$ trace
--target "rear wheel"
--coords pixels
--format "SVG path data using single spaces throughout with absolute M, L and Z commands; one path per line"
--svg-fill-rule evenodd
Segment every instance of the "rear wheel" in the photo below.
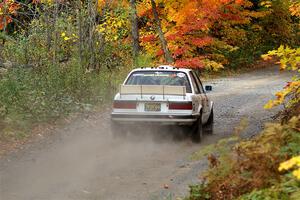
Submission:
M 213 133 L 214 119 L 214 115 L 213 108 L 212 108 L 209 118 L 206 124 L 205 125 L 205 133 L 211 134 Z
M 202 112 L 199 117 L 195 123 L 194 126 L 192 133 L 192 141 L 195 143 L 200 143 L 202 139 L 203 135 L 202 117 Z

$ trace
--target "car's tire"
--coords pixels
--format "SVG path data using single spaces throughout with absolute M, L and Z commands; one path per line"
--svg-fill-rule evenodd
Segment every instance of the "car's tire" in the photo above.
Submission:
M 126 137 L 126 131 L 124 131 L 124 129 L 122 125 L 114 121 L 111 121 L 111 128 L 110 126 L 111 133 L 113 138 L 122 138 Z
M 214 122 L 214 116 L 213 107 L 212 110 L 211 110 L 209 118 L 207 122 L 204 127 L 205 133 L 209 134 L 213 134 Z
M 202 113 L 200 113 L 200 115 L 196 122 L 195 122 L 192 133 L 191 138 L 194 143 L 200 143 L 202 139 L 203 135 L 203 131 L 202 118 Z

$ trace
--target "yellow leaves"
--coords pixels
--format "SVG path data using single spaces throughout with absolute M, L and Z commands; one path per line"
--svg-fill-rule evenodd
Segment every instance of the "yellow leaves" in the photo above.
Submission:
M 215 71 L 219 71 L 219 70 L 224 68 L 224 66 L 220 63 L 216 62 L 212 60 L 205 59 L 204 62 L 203 60 L 206 69 L 208 70 Z
M 268 1 L 270 0 L 266 1 L 262 1 L 260 4 L 260 6 L 267 8 L 273 7 L 272 6 L 272 1 Z
M 141 2 L 137 4 L 137 10 L 138 16 L 142 16 L 147 14 L 145 13 L 148 13 L 150 10 L 151 12 L 151 2 L 149 1 L 141 1 Z
M 74 34 L 67 35 L 67 33 L 63 32 L 61 34 L 61 38 L 65 41 L 73 40 L 71 41 L 76 42 L 78 38 L 78 36 L 77 35 L 73 33 Z
M 124 21 L 123 20 L 119 20 L 118 22 L 117 20 L 116 26 L 118 27 L 122 27 L 124 23 Z
M 295 166 L 297 163 L 298 161 L 299 163 L 299 167 L 300 165 L 300 156 L 296 157 L 294 157 L 289 160 L 282 163 L 280 165 L 278 169 L 279 171 L 288 170 Z
M 34 0 L 33 3 L 40 3 L 50 5 L 52 5 L 56 2 L 53 0 Z
M 254 30 L 259 31 L 263 30 L 262 26 L 255 24 L 250 27 Z
M 97 0 L 98 2 L 97 3 L 98 5 L 98 9 L 101 10 L 105 7 L 106 1 L 104 0 Z
M 272 109 L 272 108 L 277 106 L 283 103 L 283 101 L 279 100 L 275 99 L 277 100 L 269 100 L 269 102 L 268 103 L 264 105 L 264 109 L 268 109 L 266 110 L 271 109 Z
M 270 100 L 264 107 L 266 109 L 270 109 L 281 104 L 285 103 L 285 99 L 288 99 L 287 97 L 292 94 L 299 95 L 300 93 L 300 81 L 298 80 L 294 80 L 296 81 L 289 82 L 285 88 L 285 89 L 276 93 L 275 96 L 278 97 L 274 100 Z M 289 99 L 288 102 L 287 101 L 287 106 L 290 106 L 290 104 L 294 104 L 299 102 L 300 100 L 300 99 Z
M 294 170 L 292 174 L 298 179 L 300 180 L 300 168 L 296 170 Z
M 251 11 L 244 11 L 245 14 L 244 15 L 245 17 L 260 18 L 267 16 L 269 13 L 270 15 L 270 11 L 258 11 L 260 12 L 254 11 L 249 12 Z M 250 21 L 249 22 L 250 24 Z
M 274 95 L 276 96 L 278 101 L 280 102 L 284 102 L 283 101 L 288 92 L 284 92 L 280 91 L 282 92 L 278 92 Z
M 273 59 L 272 58 L 270 55 L 266 54 L 265 54 L 261 56 L 262 59 L 266 61 Z
M 271 109 L 277 105 L 279 105 L 279 103 L 277 102 L 274 101 L 276 100 L 269 100 L 267 104 L 264 105 L 264 109 Z
M 277 169 L 280 171 L 284 171 L 292 169 L 294 169 L 292 173 L 299 181 L 300 179 L 300 156 L 298 156 L 291 158 L 291 159 L 280 164 L 279 168 Z
M 106 29 L 105 28 L 104 26 L 99 26 L 98 25 L 97 30 L 99 33 L 104 33 Z
M 280 59 L 281 69 L 284 70 L 290 70 L 294 71 L 299 70 L 300 64 L 300 48 L 294 49 L 291 48 L 287 46 L 282 45 L 276 50 L 270 51 L 266 54 L 261 57 L 264 59 L 268 59 L 272 57 L 279 57 Z
M 266 109 L 270 109 L 273 107 L 284 103 L 285 99 L 287 99 L 288 99 L 287 105 L 287 106 L 291 106 L 297 104 L 300 100 L 299 95 L 300 97 L 300 79 L 299 75 L 300 71 L 300 48 L 295 49 L 289 48 L 291 47 L 281 45 L 277 50 L 269 51 L 268 54 L 263 55 L 262 58 L 265 60 L 271 59 L 273 57 L 279 57 L 280 59 L 280 66 L 281 70 L 288 70 L 298 72 L 298 75 L 294 77 L 292 81 L 287 84 L 285 88 L 281 91 L 276 93 L 277 100 L 271 100 L 263 107 Z M 286 97 L 291 96 L 292 98 L 288 98 Z
M 98 25 L 96 29 L 98 33 L 104 35 L 106 41 L 116 41 L 120 39 L 128 29 L 129 23 L 126 17 L 127 16 L 118 15 L 108 14 L 104 17 L 104 21 L 103 23 Z
M 290 7 L 290 11 L 292 15 L 299 17 L 300 17 L 300 2 L 294 2 Z

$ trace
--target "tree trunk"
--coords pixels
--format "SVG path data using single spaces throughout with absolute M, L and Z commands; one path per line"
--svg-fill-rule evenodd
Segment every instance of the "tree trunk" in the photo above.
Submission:
M 165 58 L 168 63 L 172 63 L 173 61 L 173 59 L 171 55 L 167 46 L 167 42 L 164 36 L 164 34 L 161 27 L 161 22 L 159 18 L 157 10 L 155 1 L 153 0 L 151 0 L 152 12 L 153 12 L 155 24 L 158 32 L 161 43 L 162 49 L 163 49 Z
M 135 62 L 137 57 L 138 57 L 140 49 L 139 37 L 138 20 L 136 6 L 136 0 L 130 0 L 131 12 L 131 24 L 132 30 L 133 54 Z
M 4 61 L 3 53 L 5 43 L 5 39 L 3 38 L 0 44 L 0 60 L 2 60 L 3 59 Z
M 53 23 L 54 25 L 54 47 L 53 64 L 55 65 L 57 64 L 58 50 L 58 36 L 59 38 L 58 33 L 57 24 L 59 8 L 59 4 L 58 0 L 55 0 L 54 3 L 55 3 L 54 5 L 55 7 Z
M 95 32 L 96 24 L 95 26 L 96 17 L 96 13 L 97 5 L 98 1 L 90 0 L 88 2 L 88 36 L 89 34 L 88 41 L 88 53 L 89 57 L 88 68 L 90 70 L 94 70 L 96 69 L 95 60 L 95 45 L 94 47 L 95 41 Z
M 52 37 L 53 27 L 56 26 L 52 23 L 53 21 L 51 19 L 50 12 L 47 7 L 45 14 L 45 20 L 46 24 L 47 24 L 51 25 L 46 27 L 47 42 L 46 40 L 47 44 L 47 49 L 49 53 L 51 50 L 51 45 Z
M 78 47 L 79 61 L 82 68 L 83 66 L 83 37 L 82 22 L 83 18 L 82 20 L 82 7 L 81 0 L 79 0 L 78 3 L 78 34 L 79 36 Z

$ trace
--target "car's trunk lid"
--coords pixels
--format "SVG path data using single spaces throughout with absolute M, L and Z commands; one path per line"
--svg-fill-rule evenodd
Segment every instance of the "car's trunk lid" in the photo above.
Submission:
M 116 107 L 114 108 L 120 109 L 119 105 L 123 104 L 125 109 L 130 112 L 129 109 L 131 112 L 146 113 L 151 114 L 175 113 L 179 113 L 183 112 L 187 110 L 192 110 L 193 108 L 192 102 L 187 99 L 186 94 L 186 86 L 177 86 L 155 85 L 121 85 L 119 94 L 118 99 L 115 103 Z

